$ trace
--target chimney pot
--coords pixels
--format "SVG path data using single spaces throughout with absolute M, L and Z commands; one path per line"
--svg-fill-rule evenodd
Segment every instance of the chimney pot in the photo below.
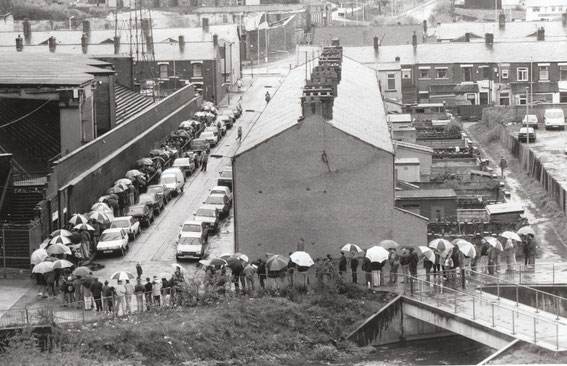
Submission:
M 114 42 L 114 54 L 119 54 L 120 50 L 120 41 L 121 37 L 119 36 L 115 36 L 113 40 Z
M 16 49 L 18 52 L 22 52 L 23 50 L 23 39 L 18 33 L 18 37 L 16 39 Z
M 214 34 L 212 38 L 213 38 L 213 45 L 216 47 L 218 44 L 218 35 L 216 34 Z
M 86 20 L 85 19 L 82 23 L 83 33 L 89 34 L 90 32 L 90 21 Z
M 537 40 L 540 41 L 545 41 L 545 28 L 543 27 L 539 27 L 537 31 Z
M 428 26 L 427 21 L 428 20 L 423 20 L 423 27 L 424 33 L 427 33 Z
M 55 52 L 56 48 L 56 38 L 53 36 L 51 36 L 48 40 L 48 45 L 50 52 Z
M 26 17 L 23 22 L 24 39 L 29 40 L 31 36 L 31 26 L 29 21 Z
M 493 45 L 494 41 L 494 35 L 491 33 L 486 33 L 485 36 L 485 41 L 486 45 L 491 46 Z
M 379 40 L 377 36 L 374 36 L 373 38 L 373 42 L 374 50 L 377 51 L 379 50 Z
M 471 34 L 470 32 L 466 32 L 465 35 L 465 42 L 470 42 L 470 38 Z
M 506 24 L 506 17 L 504 13 L 500 13 L 498 17 L 499 27 L 500 29 L 504 29 Z
M 202 18 L 202 28 L 203 32 L 209 32 L 209 19 L 207 18 Z
M 183 51 L 185 46 L 185 40 L 183 35 L 179 35 L 178 40 L 180 50 Z
M 413 47 L 417 47 L 417 36 L 415 31 L 414 30 L 412 37 L 412 43 Z
M 81 37 L 81 46 L 83 54 L 86 54 L 88 51 L 88 35 L 85 33 L 83 33 Z

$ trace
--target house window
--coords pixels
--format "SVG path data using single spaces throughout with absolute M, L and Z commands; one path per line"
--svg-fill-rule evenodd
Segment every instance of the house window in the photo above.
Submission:
M 522 67 L 517 69 L 517 80 L 520 81 L 528 81 L 528 68 L 526 67 Z
M 540 7 L 534 7 L 536 6 L 532 7 L 534 13 L 535 12 L 540 12 Z
M 462 69 L 463 77 L 463 81 L 472 81 L 472 67 L 463 67 Z
M 539 80 L 549 81 L 549 66 L 545 65 L 543 66 L 539 66 Z
M 563 66 L 560 66 L 560 80 L 564 81 L 567 80 L 567 65 Z
M 509 105 L 510 103 L 510 96 L 508 92 L 501 92 L 499 96 L 499 104 L 502 105 Z
M 448 69 L 446 68 L 440 68 L 436 69 L 436 79 L 447 79 L 448 77 L 447 73 Z
M 551 93 L 538 93 L 533 96 L 533 101 L 545 103 L 553 103 L 553 94 Z
M 466 99 L 472 104 L 470 105 L 475 105 L 476 103 L 476 95 L 471 93 L 470 94 L 466 94 Z
M 387 74 L 387 90 L 396 90 L 396 87 L 395 74 Z
M 192 66 L 192 76 L 195 77 L 202 77 L 202 64 L 200 63 L 193 63 Z
M 526 105 L 527 103 L 527 95 L 525 94 L 522 94 L 518 95 L 518 104 L 522 105 Z
M 560 92 L 560 103 L 567 103 L 567 92 Z
M 160 64 L 159 67 L 159 78 L 162 79 L 166 79 L 169 77 L 168 72 L 168 64 Z
M 508 79 L 509 77 L 509 69 L 502 69 L 501 72 L 501 77 L 504 79 Z
M 403 70 L 402 71 L 402 79 L 411 79 L 412 76 L 411 71 L 410 69 L 405 69 Z
M 429 69 L 420 69 L 419 72 L 419 78 L 422 79 L 429 79 Z
M 490 67 L 487 66 L 482 68 L 483 72 L 483 79 L 486 80 L 490 79 Z

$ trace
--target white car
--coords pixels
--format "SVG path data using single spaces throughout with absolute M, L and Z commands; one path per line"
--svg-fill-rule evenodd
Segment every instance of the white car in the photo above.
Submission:
M 103 232 L 99 238 L 99 242 L 97 244 L 97 254 L 111 254 L 115 252 L 119 252 L 123 256 L 128 248 L 128 235 L 124 229 L 120 228 L 111 228 L 103 231 Z
M 125 216 L 121 217 L 117 217 L 112 220 L 110 228 L 123 228 L 131 239 L 134 239 L 138 235 L 139 235 L 141 231 L 139 222 L 131 216 Z
M 198 238 L 203 243 L 207 243 L 208 237 L 208 229 L 206 223 L 202 221 L 196 221 L 187 220 L 183 224 L 179 233 L 179 239 L 184 238 Z
M 226 186 L 215 186 L 210 190 L 210 194 L 224 194 L 228 197 L 229 201 L 229 204 L 232 204 L 232 193 L 230 188 Z
M 194 214 L 194 221 L 202 222 L 206 224 L 212 231 L 216 231 L 218 227 L 219 221 L 219 213 L 216 206 L 210 205 L 205 205 L 200 206 L 198 210 Z
M 203 258 L 205 250 L 205 243 L 201 242 L 200 238 L 190 237 L 183 237 L 178 240 L 176 251 L 176 260 L 185 259 L 199 259 Z
M 218 136 L 215 135 L 214 132 L 204 131 L 206 132 L 201 133 L 200 137 L 201 139 L 205 139 L 211 146 L 216 146 L 216 145 L 218 142 Z

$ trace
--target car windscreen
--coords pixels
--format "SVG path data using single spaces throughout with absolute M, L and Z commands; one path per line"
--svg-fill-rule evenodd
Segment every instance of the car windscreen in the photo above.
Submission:
M 200 208 L 202 209 L 198 209 L 197 214 L 197 216 L 213 217 L 217 216 L 215 214 L 215 210 L 211 209 L 206 209 Z
M 546 113 L 546 117 L 549 118 L 562 118 L 563 116 L 563 115 L 562 111 L 547 111 Z
M 208 197 L 205 203 L 208 204 L 224 204 L 224 197 Z
M 182 228 L 182 231 L 185 232 L 201 232 L 201 226 L 197 224 L 184 224 Z
M 152 202 L 154 201 L 154 197 L 151 195 L 145 194 L 143 194 L 139 196 L 139 202 L 143 203 L 144 202 Z
M 176 184 L 176 178 L 173 176 L 162 176 L 160 180 L 160 183 L 163 184 Z
M 201 245 L 199 238 L 181 237 L 178 243 L 180 245 Z
M 228 171 L 224 170 L 226 171 L 222 171 L 220 176 L 224 178 L 232 178 L 232 171 Z
M 108 233 L 103 233 L 100 238 L 99 241 L 109 241 L 120 240 L 121 238 L 121 236 L 119 232 L 106 232 Z
M 118 228 L 129 227 L 130 225 L 130 224 L 129 220 L 114 220 L 111 225 L 112 228 Z
M 140 206 L 136 207 L 130 207 L 128 211 L 128 214 L 133 216 L 136 215 L 144 215 L 144 207 Z

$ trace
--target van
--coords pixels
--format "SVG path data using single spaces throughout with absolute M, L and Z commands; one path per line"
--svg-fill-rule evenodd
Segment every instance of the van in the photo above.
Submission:
M 165 185 L 170 192 L 174 195 L 176 195 L 184 191 L 184 186 L 185 180 L 184 173 L 178 168 L 175 167 L 166 169 L 161 173 L 159 185 Z
M 544 115 L 544 121 L 546 130 L 557 128 L 557 129 L 565 130 L 565 118 L 564 113 L 562 109 L 546 109 Z

